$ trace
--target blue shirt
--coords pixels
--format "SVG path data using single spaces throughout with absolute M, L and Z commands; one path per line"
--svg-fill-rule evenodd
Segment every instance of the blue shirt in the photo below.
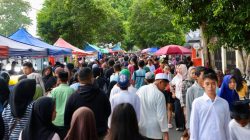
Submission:
M 70 84 L 70 88 L 73 88 L 75 92 L 76 90 L 77 92 L 79 85 L 80 87 L 80 83 L 75 83 L 71 85 Z
M 146 72 L 145 70 L 140 68 L 140 69 L 134 72 L 132 78 L 133 81 L 134 79 L 135 83 L 135 88 L 139 89 L 140 87 L 144 85 L 144 81 Z

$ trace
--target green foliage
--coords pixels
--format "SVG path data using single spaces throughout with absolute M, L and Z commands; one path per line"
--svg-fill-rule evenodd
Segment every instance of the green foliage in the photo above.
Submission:
M 136 0 L 133 4 L 131 12 L 131 16 L 129 20 L 129 27 L 130 37 L 134 42 L 137 45 L 142 48 L 145 48 L 155 46 L 162 46 L 170 44 L 177 44 L 182 45 L 184 42 L 184 35 L 183 31 L 173 25 L 172 22 L 173 19 L 172 14 L 168 8 L 163 5 L 160 1 L 156 0 Z
M 70 40 L 71 43 L 77 46 L 82 46 L 86 42 L 95 43 L 100 42 L 104 43 L 117 42 L 123 40 L 123 35 L 124 29 L 123 29 L 121 17 L 118 12 L 113 9 L 109 3 L 105 0 L 46 0 L 43 8 L 38 15 L 38 29 L 39 35 L 47 41 L 52 43 L 55 42 L 58 37 L 62 37 L 66 40 Z
M 14 32 L 19 28 L 22 26 L 23 27 L 25 27 L 31 24 L 31 20 L 28 16 L 27 18 L 27 13 L 30 9 L 30 3 L 26 1 L 22 0 L 0 0 L 0 34 L 7 36 Z
M 207 39 L 213 38 L 217 36 L 218 40 L 215 44 L 209 44 L 209 48 L 213 50 L 222 46 L 222 45 L 227 47 L 236 48 L 243 48 L 250 52 L 250 11 L 249 9 L 250 5 L 249 1 L 243 0 L 212 0 L 163 0 L 168 8 L 175 13 L 174 20 L 176 24 L 192 29 L 196 29 L 203 25 L 204 29 L 204 33 Z

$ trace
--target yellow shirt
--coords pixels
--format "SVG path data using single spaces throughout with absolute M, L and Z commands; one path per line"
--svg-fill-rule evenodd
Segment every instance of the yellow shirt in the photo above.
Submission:
M 239 91 L 236 92 L 239 94 L 240 99 L 244 99 L 244 96 L 245 98 L 248 90 L 247 83 L 243 81 L 243 88 Z

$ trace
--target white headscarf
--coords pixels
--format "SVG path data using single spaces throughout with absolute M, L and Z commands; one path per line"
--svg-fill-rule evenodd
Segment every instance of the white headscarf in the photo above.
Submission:
M 193 66 L 191 66 L 190 68 L 189 66 L 187 78 L 188 80 L 192 80 L 192 75 L 191 71 L 196 68 Z
M 178 68 L 179 70 L 179 74 L 181 74 L 183 80 L 187 79 L 188 72 L 187 68 L 185 64 L 180 64 Z
M 26 76 L 28 77 L 26 78 L 31 79 L 35 79 L 36 80 L 36 84 L 41 86 L 41 87 L 43 90 L 43 95 L 45 95 L 45 87 L 43 82 L 42 77 L 39 73 L 32 73 Z

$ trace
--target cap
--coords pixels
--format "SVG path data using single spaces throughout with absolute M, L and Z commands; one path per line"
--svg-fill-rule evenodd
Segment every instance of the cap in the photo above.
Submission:
M 150 72 L 147 72 L 145 75 L 145 79 L 154 79 L 155 78 L 154 73 Z
M 168 83 L 169 81 L 166 74 L 164 73 L 158 73 L 157 75 L 156 73 L 155 80 L 166 80 Z
M 119 87 L 124 88 L 129 86 L 129 77 L 128 76 L 124 74 L 120 74 L 118 78 L 118 83 Z
M 128 77 L 130 77 L 130 71 L 128 69 L 124 69 L 120 71 L 120 74 L 123 74 L 127 76 Z

